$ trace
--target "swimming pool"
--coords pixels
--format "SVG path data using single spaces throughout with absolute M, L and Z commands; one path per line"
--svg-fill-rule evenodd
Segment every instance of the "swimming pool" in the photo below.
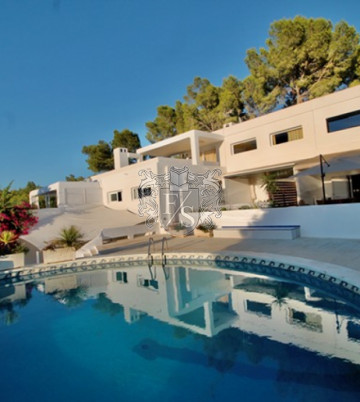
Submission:
M 241 257 L 215 258 L 179 255 L 165 261 L 144 261 L 143 257 L 94 261 L 87 264 L 68 264 L 2 277 L 0 289 L 1 401 L 147 401 L 151 400 L 180 401 L 222 401 L 228 398 L 250 401 L 358 401 L 360 393 L 360 308 L 358 288 L 310 269 Z

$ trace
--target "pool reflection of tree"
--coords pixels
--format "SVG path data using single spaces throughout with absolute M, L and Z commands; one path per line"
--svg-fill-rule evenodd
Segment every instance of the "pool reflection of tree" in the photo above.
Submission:
M 287 304 L 286 298 L 288 297 L 290 291 L 289 291 L 288 287 L 284 286 L 284 284 L 282 283 L 278 283 L 274 288 L 274 296 L 275 300 L 273 302 L 274 306 L 275 305 L 281 310 L 282 307 Z
M 87 288 L 84 286 L 78 286 L 78 287 L 71 289 L 62 290 L 51 292 L 50 295 L 60 302 L 65 305 L 69 308 L 74 308 L 79 306 L 86 300 L 87 296 Z
M 32 293 L 34 286 L 31 282 L 25 285 L 25 298 L 14 301 L 5 298 L 0 301 L 0 313 L 2 317 L 4 324 L 8 326 L 15 324 L 19 320 L 20 316 L 19 312 L 17 310 L 26 306 L 30 301 L 32 297 Z
M 106 293 L 99 293 L 97 296 L 95 303 L 93 304 L 93 308 L 103 313 L 108 314 L 111 316 L 114 316 L 123 312 L 124 310 L 123 306 L 119 304 L 112 302 L 112 300 L 107 297 Z

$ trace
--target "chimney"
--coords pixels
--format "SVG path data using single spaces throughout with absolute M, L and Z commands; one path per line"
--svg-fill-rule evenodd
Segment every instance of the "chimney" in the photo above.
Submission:
M 114 164 L 114 169 L 117 170 L 121 169 L 123 167 L 128 165 L 129 164 L 128 159 L 128 149 L 126 148 L 116 148 L 113 150 Z

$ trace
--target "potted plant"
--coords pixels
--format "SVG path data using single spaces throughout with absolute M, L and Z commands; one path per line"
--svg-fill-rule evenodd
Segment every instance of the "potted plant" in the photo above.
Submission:
M 213 231 L 216 227 L 216 225 L 212 223 L 210 224 L 201 224 L 197 226 L 194 230 L 194 235 L 200 237 L 213 237 Z
M 43 250 L 43 259 L 44 263 L 51 263 L 71 260 L 75 260 L 75 251 L 79 248 L 85 243 L 82 239 L 83 239 L 83 235 L 77 227 L 73 225 L 67 228 L 63 228 L 60 232 L 59 237 L 51 241 Z
M 1 251 L 0 262 L 0 268 L 4 269 L 21 267 L 25 265 L 25 248 L 22 248 L 18 242 L 18 237 L 13 231 L 5 230 L 0 233 L 0 247 Z

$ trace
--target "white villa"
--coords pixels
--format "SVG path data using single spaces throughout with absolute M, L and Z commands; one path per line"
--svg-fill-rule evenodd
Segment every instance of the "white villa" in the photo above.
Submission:
M 111 209 L 137 213 L 139 197 L 151 196 L 151 191 L 138 192 L 141 178 L 138 173 L 142 170 L 151 170 L 155 175 L 168 173 L 171 166 L 180 169 L 187 166 L 192 173 L 204 173 L 217 167 L 223 172 L 220 178 L 224 194 L 224 209 L 232 213 L 231 218 L 232 223 L 236 213 L 248 213 L 247 218 L 241 218 L 242 224 L 261 220 L 262 224 L 297 224 L 305 228 L 304 236 L 320 235 L 325 238 L 324 233 L 314 234 L 309 222 L 307 227 L 302 218 L 297 218 L 299 212 L 283 212 L 280 219 L 280 210 L 300 210 L 304 208 L 275 208 L 273 221 L 268 221 L 270 214 L 254 208 L 251 212 L 238 209 L 263 207 L 270 197 L 264 187 L 264 175 L 274 171 L 277 189 L 273 197 L 278 207 L 308 205 L 307 217 L 313 208 L 318 208 L 314 216 L 318 227 L 328 220 L 328 215 L 322 215 L 319 204 L 323 203 L 323 190 L 320 172 L 306 174 L 305 170 L 319 164 L 320 154 L 327 160 L 323 164 L 325 174 L 323 178 L 326 203 L 348 203 L 360 200 L 360 86 L 346 89 L 247 121 L 225 125 L 222 129 L 212 132 L 193 130 L 138 149 L 135 154 L 129 154 L 125 148 L 114 149 L 114 170 L 95 175 L 85 182 L 58 182 L 30 193 L 30 203 L 50 207 L 67 208 L 104 206 Z M 352 210 L 341 220 L 345 226 L 352 226 L 352 218 L 356 212 Z M 360 234 L 351 231 L 342 237 L 360 238 Z M 332 237 L 336 236 L 332 229 L 324 229 Z M 137 162 L 129 164 L 129 158 Z
M 102 204 L 110 208 L 136 211 L 138 202 L 139 171 L 143 169 L 151 170 L 155 174 L 162 174 L 167 172 L 171 166 L 180 168 L 186 166 L 194 173 L 204 172 L 217 166 L 221 169 L 225 204 L 236 207 L 245 204 L 251 206 L 267 200 L 268 196 L 262 185 L 263 173 L 277 171 L 283 195 L 279 200 L 280 205 L 293 205 L 297 203 L 313 204 L 322 199 L 321 175 L 292 177 L 296 173 L 319 163 L 319 155 L 323 155 L 330 164 L 333 158 L 344 157 L 359 161 L 358 169 L 327 174 L 325 178 L 326 198 L 330 200 L 356 200 L 360 198 L 360 85 L 247 121 L 235 124 L 228 124 L 216 132 L 208 132 L 193 130 L 139 149 L 136 154 L 129 154 L 126 149 L 118 148 L 114 150 L 114 170 L 92 176 L 89 182 L 58 182 L 39 190 L 31 191 L 30 202 L 39 205 L 39 196 L 44 195 L 49 207 L 51 197 L 55 198 L 57 207 L 66 206 Z M 129 158 L 136 159 L 137 163 L 129 164 Z

